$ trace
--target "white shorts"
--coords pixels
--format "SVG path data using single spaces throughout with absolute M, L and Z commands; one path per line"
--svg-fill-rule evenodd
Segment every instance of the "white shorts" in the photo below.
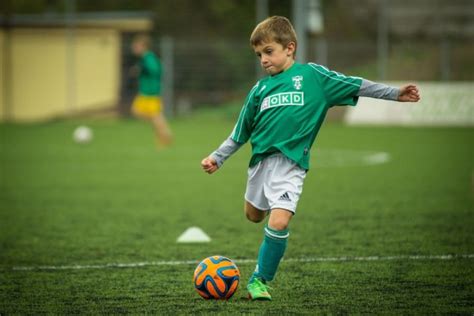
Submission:
M 276 154 L 268 157 L 261 161 L 256 165 L 248 169 L 248 178 L 245 196 L 246 201 L 259 210 L 265 211 L 277 208 L 285 209 L 295 213 L 298 201 L 302 192 L 303 182 L 307 172 L 282 154 Z

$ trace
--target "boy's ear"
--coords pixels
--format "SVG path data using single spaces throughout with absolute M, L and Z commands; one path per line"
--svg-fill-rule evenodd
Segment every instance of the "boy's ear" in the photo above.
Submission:
M 289 56 L 293 56 L 295 52 L 296 48 L 296 44 L 294 42 L 290 42 L 287 44 L 287 48 L 288 52 L 287 55 Z

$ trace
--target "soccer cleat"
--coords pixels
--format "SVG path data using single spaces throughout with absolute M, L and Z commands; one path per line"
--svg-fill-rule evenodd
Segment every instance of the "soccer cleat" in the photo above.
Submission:
M 254 300 L 270 300 L 272 299 L 270 293 L 268 292 L 268 288 L 269 288 L 266 284 L 262 282 L 262 280 L 256 277 L 253 277 L 249 282 L 247 286 L 248 293 L 249 295 L 249 299 Z

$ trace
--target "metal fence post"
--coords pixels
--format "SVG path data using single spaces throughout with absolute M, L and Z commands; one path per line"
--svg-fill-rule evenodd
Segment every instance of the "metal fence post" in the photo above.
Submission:
M 307 45 L 307 26 L 308 22 L 307 1 L 305 0 L 292 0 L 292 20 L 297 36 L 298 43 L 297 47 L 296 58 L 299 63 L 307 63 L 307 51 L 306 53 Z
M 163 68 L 162 79 L 161 77 L 162 85 L 162 95 L 165 107 L 164 109 L 166 117 L 173 117 L 176 112 L 176 107 L 174 97 L 174 40 L 170 37 L 166 36 L 161 39 L 160 52 Z
M 378 80 L 386 80 L 386 71 L 388 55 L 388 26 L 387 4 L 387 0 L 379 0 L 378 5 L 378 14 L 377 41 L 377 60 Z

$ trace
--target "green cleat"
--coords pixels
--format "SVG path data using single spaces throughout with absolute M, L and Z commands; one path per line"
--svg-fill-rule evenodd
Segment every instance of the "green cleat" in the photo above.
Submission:
M 249 299 L 254 300 L 270 300 L 272 299 L 270 294 L 268 291 L 269 287 L 258 278 L 254 277 L 249 282 L 247 286 L 248 293 L 249 295 Z

